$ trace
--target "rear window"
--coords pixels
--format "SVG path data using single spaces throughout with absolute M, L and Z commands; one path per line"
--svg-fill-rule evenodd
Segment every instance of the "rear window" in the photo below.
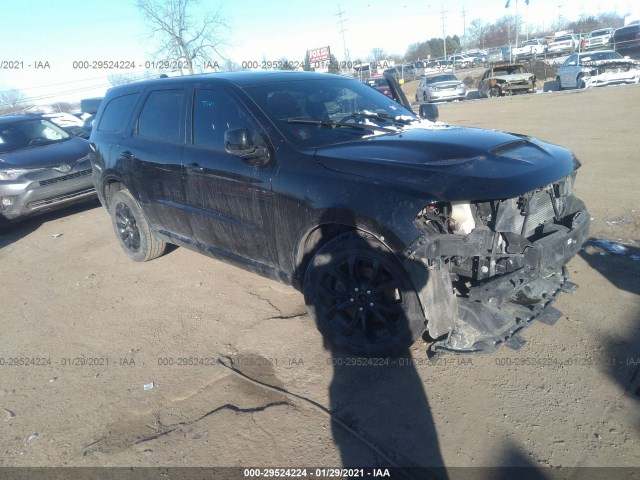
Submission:
M 99 131 L 116 132 L 123 131 L 129 118 L 138 96 L 138 93 L 120 96 L 113 99 L 107 104 L 103 112 L 98 128 Z

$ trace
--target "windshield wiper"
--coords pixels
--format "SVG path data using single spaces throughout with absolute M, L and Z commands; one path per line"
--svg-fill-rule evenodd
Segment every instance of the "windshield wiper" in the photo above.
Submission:
M 370 118 L 375 119 L 380 121 L 391 122 L 396 122 L 404 124 L 408 124 L 412 122 L 418 120 L 414 118 L 411 119 L 403 117 L 408 117 L 408 115 L 404 116 L 393 116 L 387 113 L 377 113 L 368 111 L 358 111 L 350 113 L 346 117 L 352 116 L 353 117 Z
M 319 125 L 325 127 L 346 127 L 355 128 L 361 130 L 376 130 L 391 133 L 398 133 L 398 130 L 393 128 L 383 127 L 372 124 L 363 124 L 340 122 L 332 120 L 323 120 L 301 119 L 290 118 L 286 121 L 291 124 L 300 124 Z

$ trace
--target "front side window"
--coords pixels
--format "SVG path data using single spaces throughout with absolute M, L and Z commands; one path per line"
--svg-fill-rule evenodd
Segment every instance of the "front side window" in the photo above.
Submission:
M 224 151 L 224 135 L 227 130 L 235 128 L 246 128 L 253 139 L 258 129 L 243 105 L 225 92 L 214 90 L 202 89 L 195 92 L 193 112 L 193 145 Z
M 181 124 L 182 114 L 184 110 L 185 92 L 181 89 L 170 90 L 160 90 L 152 91 L 148 96 L 138 118 L 137 131 L 138 135 L 168 142 L 179 142 L 181 139 Z

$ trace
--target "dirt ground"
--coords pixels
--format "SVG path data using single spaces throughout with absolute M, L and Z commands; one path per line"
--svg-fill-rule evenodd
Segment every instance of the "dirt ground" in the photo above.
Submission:
M 608 478 L 612 471 L 593 477 L 576 467 L 640 467 L 640 261 L 639 166 L 640 85 L 453 103 L 440 106 L 441 119 L 450 123 L 526 133 L 571 148 L 583 163 L 575 187 L 593 215 L 592 240 L 569 265 L 572 280 L 581 286 L 574 295 L 564 294 L 555 305 L 565 313 L 554 327 L 535 322 L 523 335 L 528 343 L 518 351 L 506 349 L 484 356 L 442 356 L 434 364 L 426 359 L 424 341 L 416 342 L 409 357 L 387 365 L 359 365 L 356 358 L 335 354 L 325 347 L 297 291 L 179 247 L 155 261 L 141 264 L 130 261 L 117 244 L 107 212 L 94 202 L 30 220 L 0 238 L 1 297 L 0 324 L 0 466 L 212 466 L 275 467 L 406 466 L 446 467 L 449 478 L 455 478 L 455 467 L 527 466 L 545 475 L 555 466 L 569 478 Z M 499 478 L 487 471 L 485 478 Z

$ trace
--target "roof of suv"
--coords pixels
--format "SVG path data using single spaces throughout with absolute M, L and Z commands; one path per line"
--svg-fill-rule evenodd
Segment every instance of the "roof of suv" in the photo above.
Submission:
M 211 73 L 147 80 L 132 83 L 115 87 L 110 90 L 121 92 L 129 90 L 133 90 L 143 87 L 159 85 L 164 85 L 172 83 L 197 83 L 209 80 L 223 81 L 241 86 L 248 86 L 257 84 L 274 83 L 285 81 L 320 79 L 327 79 L 328 77 L 341 78 L 348 78 L 332 74 L 325 73 L 290 71 L 243 71 L 237 72 Z

